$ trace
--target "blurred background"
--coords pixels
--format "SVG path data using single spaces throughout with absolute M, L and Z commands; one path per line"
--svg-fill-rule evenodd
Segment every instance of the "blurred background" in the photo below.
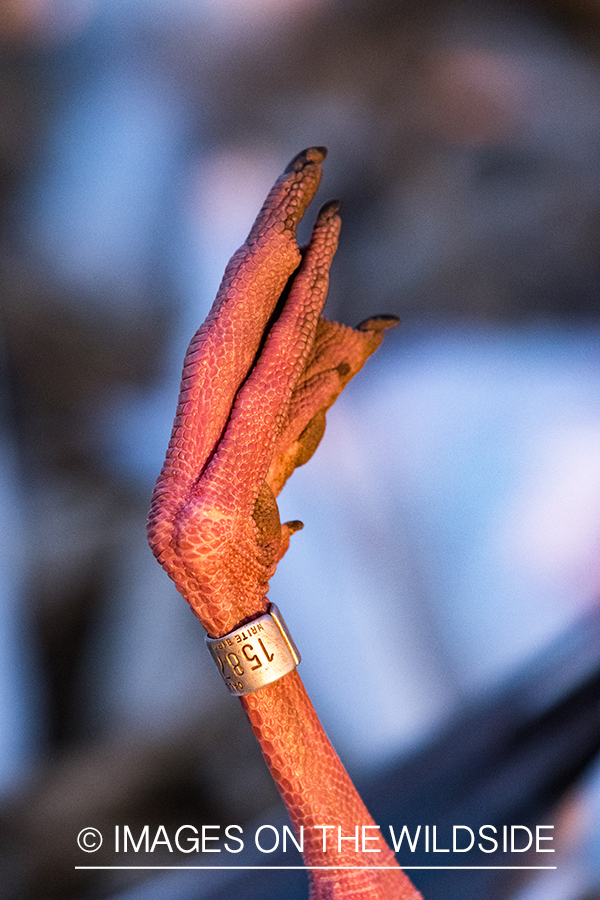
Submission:
M 600 895 L 600 607 L 600 9 L 594 0 L 429 0 L 0 0 L 0 467 L 3 564 L 0 569 L 0 874 L 6 900 L 135 900 L 306 895 L 306 883 L 222 873 L 79 872 L 74 865 L 114 863 L 109 848 L 83 860 L 75 839 L 81 828 L 284 821 L 282 807 L 237 701 L 228 698 L 204 646 L 203 631 L 150 553 L 145 540 L 145 516 L 170 433 L 185 346 L 211 306 L 227 259 L 242 242 L 271 184 L 296 152 L 315 143 L 330 148 L 318 201 L 342 197 L 344 223 L 325 314 L 350 325 L 376 313 L 396 313 L 403 321 L 331 410 L 323 443 L 309 465 L 295 473 L 280 499 L 282 518 L 305 521 L 272 583 L 270 597 L 279 604 L 303 656 L 301 674 L 337 750 L 383 823 L 437 822 L 555 823 L 556 872 L 432 875 L 413 873 L 426 899 L 592 900 Z M 362 652 L 355 672 L 330 659 L 331 635 Z M 166 854 L 127 856 L 130 865 L 184 862 Z

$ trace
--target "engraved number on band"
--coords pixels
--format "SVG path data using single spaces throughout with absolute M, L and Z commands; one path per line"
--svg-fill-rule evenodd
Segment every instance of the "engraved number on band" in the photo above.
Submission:
M 270 612 L 236 629 L 220 638 L 206 638 L 208 647 L 230 692 L 240 696 L 251 693 L 280 678 L 294 669 L 301 659 L 278 609 L 271 603 Z
M 246 644 L 242 646 L 242 652 L 246 659 L 250 662 L 254 661 L 257 664 L 250 667 L 251 671 L 255 670 L 262 667 L 262 663 L 257 655 L 250 655 L 254 649 L 251 644 Z
M 238 656 L 235 653 L 231 652 L 227 654 L 227 658 L 229 662 L 231 667 L 236 674 L 240 676 L 244 674 L 244 670 L 240 663 Z
M 260 638 L 259 637 L 258 641 L 266 657 L 268 662 L 271 662 L 274 658 L 274 654 L 269 654 L 263 643 L 262 639 Z

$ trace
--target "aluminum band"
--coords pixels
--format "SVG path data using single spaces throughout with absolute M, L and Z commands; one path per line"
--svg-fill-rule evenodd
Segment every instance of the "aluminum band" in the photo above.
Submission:
M 300 662 L 301 658 L 281 614 L 275 604 L 271 604 L 268 613 L 234 630 L 221 638 L 206 637 L 207 645 L 231 694 L 238 696 L 249 694 L 279 679 L 294 669 Z

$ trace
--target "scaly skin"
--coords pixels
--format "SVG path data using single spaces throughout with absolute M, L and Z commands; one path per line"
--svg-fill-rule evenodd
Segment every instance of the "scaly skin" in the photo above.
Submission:
M 319 317 L 327 294 L 329 269 L 336 249 L 340 225 L 337 202 L 328 204 L 320 211 L 308 246 L 301 252 L 296 241 L 296 227 L 318 187 L 325 148 L 312 147 L 297 156 L 274 185 L 246 241 L 229 262 L 213 308 L 191 342 L 185 358 L 179 403 L 165 463 L 154 490 L 148 525 L 148 538 L 154 553 L 211 637 L 219 637 L 268 610 L 268 583 L 300 522 L 281 523 L 275 498 L 296 466 L 308 461 L 323 435 L 326 410 L 381 341 L 384 329 L 397 320 L 379 316 L 352 330 Z M 399 867 L 382 837 L 362 848 L 362 827 L 375 825 L 326 736 L 296 671 L 241 700 L 298 834 L 304 831 L 304 861 L 308 867 L 377 866 L 373 869 L 323 868 L 311 871 L 311 900 L 417 900 L 420 896 Z M 338 825 L 344 837 L 353 836 L 359 825 L 359 849 L 346 840 L 338 852 Z M 324 853 L 321 825 L 331 825 Z M 365 832 L 371 838 L 379 834 L 373 827 Z

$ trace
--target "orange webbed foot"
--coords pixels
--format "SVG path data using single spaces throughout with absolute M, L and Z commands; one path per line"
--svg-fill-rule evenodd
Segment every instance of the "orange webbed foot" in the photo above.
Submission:
M 299 250 L 295 230 L 319 184 L 325 148 L 313 147 L 298 155 L 275 183 L 244 245 L 232 257 L 209 315 L 192 340 L 185 359 L 179 403 L 165 463 L 154 490 L 148 525 L 149 542 L 154 552 L 209 633 L 218 637 L 248 618 L 266 611 L 268 583 L 294 532 L 303 526 L 296 521 L 281 525 L 275 498 L 295 467 L 307 461 L 323 436 L 326 410 L 380 342 L 383 329 L 396 320 L 389 318 L 372 319 L 354 330 L 319 317 L 328 289 L 329 270 L 337 245 L 340 223 L 337 202 L 326 204 L 319 212 L 308 247 Z

